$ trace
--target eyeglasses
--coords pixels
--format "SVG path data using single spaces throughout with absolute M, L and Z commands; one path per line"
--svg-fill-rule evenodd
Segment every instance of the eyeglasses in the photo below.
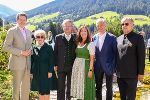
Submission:
M 45 37 L 43 36 L 36 36 L 37 39 L 41 39 L 39 38 L 43 39 Z
M 128 26 L 129 26 L 129 23 L 122 23 L 121 26 L 125 26 L 123 25 Z

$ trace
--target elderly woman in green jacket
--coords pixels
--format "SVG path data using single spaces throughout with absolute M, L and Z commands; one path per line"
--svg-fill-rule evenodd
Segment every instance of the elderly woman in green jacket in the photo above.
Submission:
M 44 42 L 46 37 L 44 36 L 46 36 L 45 31 L 41 30 L 36 30 L 38 31 L 35 31 L 34 35 L 36 40 L 36 44 L 33 48 L 33 52 L 31 58 L 31 74 L 32 78 L 31 85 L 31 90 L 34 91 L 38 91 L 39 93 L 39 99 L 42 100 L 50 100 L 50 90 L 56 90 L 57 88 L 57 82 L 56 84 L 57 80 L 54 72 L 54 57 L 53 50 L 51 46 Z

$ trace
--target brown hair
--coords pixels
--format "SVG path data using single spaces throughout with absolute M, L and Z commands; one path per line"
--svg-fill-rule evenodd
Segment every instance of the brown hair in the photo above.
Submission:
M 21 12 L 16 15 L 16 20 L 20 19 L 19 18 L 19 16 L 25 16 L 27 20 L 27 14 L 23 12 Z
M 84 25 L 80 27 L 78 31 L 77 36 L 76 43 L 79 44 L 79 42 L 82 42 L 82 38 L 80 34 L 82 29 L 85 28 L 87 31 L 87 38 L 84 42 L 84 44 L 87 43 L 89 43 L 91 39 L 90 38 L 90 32 L 87 26 Z

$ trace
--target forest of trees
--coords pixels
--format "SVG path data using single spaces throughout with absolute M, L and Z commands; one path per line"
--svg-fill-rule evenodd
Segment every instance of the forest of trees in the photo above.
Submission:
M 71 16 L 73 20 L 77 20 L 94 14 L 109 10 L 114 11 L 118 13 L 127 14 L 140 14 L 149 16 L 150 12 L 150 1 L 148 0 L 56 0 L 50 3 L 37 8 L 29 11 L 27 12 L 29 15 L 31 17 L 42 12 L 43 14 L 43 10 L 44 8 L 44 13 L 46 14 L 54 12 L 60 12 L 61 14 L 59 18 L 56 18 L 56 19 L 59 23 L 59 20 L 63 20 L 63 16 L 66 15 Z
M 52 21 L 59 22 L 63 22 L 61 21 L 68 17 L 75 21 L 88 16 L 105 11 L 114 11 L 118 13 L 127 14 L 136 14 L 134 15 L 140 14 L 148 16 L 150 16 L 150 0 L 56 0 L 54 1 L 49 3 L 34 9 L 29 11 L 27 11 L 27 13 L 29 16 L 29 18 L 39 14 L 49 14 L 57 12 L 61 12 L 59 13 L 61 14 Z M 11 16 L 7 19 L 10 21 L 15 21 L 15 16 Z

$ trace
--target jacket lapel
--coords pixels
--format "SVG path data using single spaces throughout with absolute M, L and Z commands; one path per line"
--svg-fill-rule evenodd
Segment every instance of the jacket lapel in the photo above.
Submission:
M 99 38 L 98 34 L 95 34 L 97 35 L 93 38 L 93 42 L 95 46 L 95 47 L 99 47 L 99 42 L 98 44 Z
M 28 32 L 26 28 L 25 33 L 26 31 L 26 42 L 27 44 L 30 40 L 28 39 L 31 39 L 31 34 L 30 36 L 29 30 Z
M 21 41 L 22 39 L 25 44 L 26 42 L 24 38 L 23 35 L 20 30 L 18 26 L 17 28 L 17 33 L 21 39 Z
M 124 35 L 122 35 L 118 38 L 117 39 L 118 45 L 123 45 Z

